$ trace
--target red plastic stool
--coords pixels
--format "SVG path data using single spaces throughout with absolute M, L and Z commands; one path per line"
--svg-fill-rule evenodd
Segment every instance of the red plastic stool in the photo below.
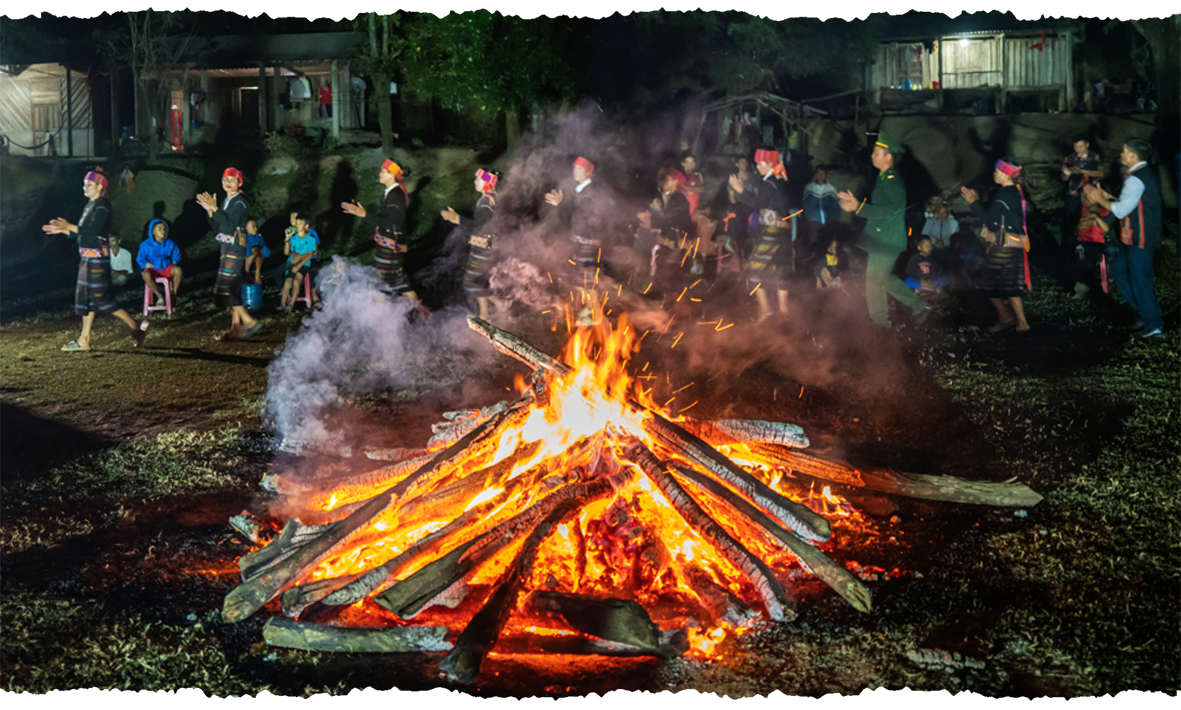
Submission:
M 311 309 L 313 304 L 312 295 L 312 288 L 310 276 L 310 273 L 305 273 L 303 282 L 304 290 L 304 296 L 298 296 L 294 299 L 293 304 L 300 301 L 304 302 L 307 308 Z
M 153 295 L 151 290 L 147 284 L 144 285 L 144 291 L 143 310 L 142 315 L 146 316 L 153 311 L 166 311 L 166 315 L 171 315 L 173 311 L 171 296 L 170 280 L 165 277 L 158 277 L 153 279 L 158 283 L 163 285 L 164 291 L 164 301 L 165 305 L 161 306 L 153 305 Z

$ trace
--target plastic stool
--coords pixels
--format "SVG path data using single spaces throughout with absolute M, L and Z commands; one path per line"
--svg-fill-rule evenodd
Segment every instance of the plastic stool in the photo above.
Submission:
M 142 315 L 146 316 L 153 311 L 166 311 L 166 315 L 172 315 L 173 309 L 171 298 L 171 293 L 170 280 L 165 277 L 158 277 L 153 279 L 158 283 L 163 285 L 164 291 L 164 299 L 165 305 L 161 306 L 153 305 L 153 295 L 151 290 L 147 284 L 144 285 L 144 291 L 143 310 Z
M 312 288 L 311 284 L 310 273 L 305 273 L 303 282 L 304 288 L 304 296 L 298 296 L 294 299 L 293 304 L 300 301 L 304 302 L 308 309 L 312 308 L 313 303 L 312 298 Z

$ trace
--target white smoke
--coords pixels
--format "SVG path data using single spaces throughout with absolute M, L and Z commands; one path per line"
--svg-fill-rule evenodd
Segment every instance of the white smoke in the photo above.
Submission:
M 323 308 L 305 317 L 298 332 L 288 337 L 283 353 L 268 367 L 268 390 L 265 397 L 266 421 L 284 441 L 315 447 L 340 446 L 348 442 L 348 431 L 331 427 L 328 411 L 357 397 L 398 387 L 435 387 L 461 381 L 479 371 L 491 359 L 493 351 L 467 327 L 465 310 L 457 309 L 440 310 L 427 319 L 416 312 L 405 298 L 385 293 L 383 284 L 373 269 L 335 255 L 331 266 L 322 270 L 316 282 L 323 296 Z

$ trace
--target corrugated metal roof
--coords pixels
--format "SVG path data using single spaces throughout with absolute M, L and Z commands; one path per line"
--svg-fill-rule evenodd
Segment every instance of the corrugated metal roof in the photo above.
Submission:
M 934 39 L 945 36 L 982 36 L 1019 33 L 1034 35 L 1045 29 L 1048 34 L 1056 34 L 1067 29 L 1072 20 L 1064 18 L 1044 18 L 1031 21 L 1019 20 L 1010 12 L 985 12 L 971 13 L 963 12 L 954 18 L 944 14 L 912 11 L 902 15 L 891 16 L 883 20 L 883 28 L 879 36 L 881 42 Z

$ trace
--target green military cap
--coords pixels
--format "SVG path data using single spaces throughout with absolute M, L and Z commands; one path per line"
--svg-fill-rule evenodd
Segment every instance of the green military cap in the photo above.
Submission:
M 892 154 L 903 154 L 906 152 L 902 145 L 884 132 L 878 134 L 875 146 L 879 146 L 884 148 Z

